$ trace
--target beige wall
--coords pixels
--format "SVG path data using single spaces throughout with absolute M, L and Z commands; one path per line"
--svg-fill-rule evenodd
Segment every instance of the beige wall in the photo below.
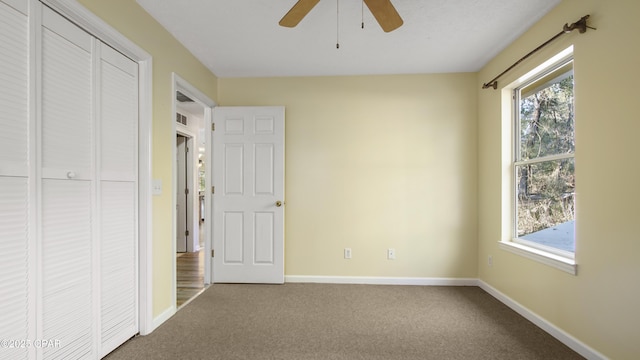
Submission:
M 157 316 L 172 306 L 172 262 L 175 255 L 172 251 L 172 235 L 173 231 L 172 208 L 172 146 L 175 142 L 172 126 L 175 116 L 172 112 L 172 106 L 175 96 L 171 92 L 173 71 L 212 99 L 217 99 L 217 78 L 209 71 L 133 0 L 78 0 L 81 4 L 153 56 L 153 79 L 152 168 L 152 178 L 161 180 L 163 185 L 163 194 L 153 197 L 153 222 L 152 226 L 153 240 L 153 315 Z
M 636 17 L 640 10 L 640 2 L 633 0 L 565 0 L 523 36 L 493 60 L 480 73 L 476 86 L 478 93 L 479 189 L 479 275 L 481 279 L 599 352 L 613 359 L 640 359 L 640 244 L 638 230 L 640 196 L 638 158 L 638 140 L 640 129 L 637 88 L 640 81 L 640 44 L 637 40 L 640 24 Z M 497 248 L 498 241 L 509 236 L 501 219 L 509 203 L 502 196 L 503 172 L 504 168 L 501 144 L 508 138 L 501 125 L 501 90 L 480 90 L 480 86 L 520 57 L 562 29 L 563 24 L 575 21 L 585 14 L 591 14 L 590 24 L 599 29 L 585 34 L 574 33 L 564 36 L 540 54 L 522 64 L 499 83 L 504 87 L 552 55 L 573 44 L 575 53 L 577 217 L 576 225 L 578 276 L 573 276 Z M 493 267 L 487 265 L 488 255 L 493 255 Z
M 219 79 L 220 105 L 284 105 L 286 109 L 286 190 L 285 275 L 425 277 L 477 277 L 476 173 L 476 74 L 471 74 L 429 75 L 234 79 Z M 397 260 L 386 259 L 386 248 L 395 248 Z M 345 246 L 353 249 L 352 260 L 342 259 Z

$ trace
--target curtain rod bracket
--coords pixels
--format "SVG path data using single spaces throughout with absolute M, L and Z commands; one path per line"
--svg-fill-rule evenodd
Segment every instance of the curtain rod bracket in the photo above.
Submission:
M 563 26 L 563 30 L 544 43 L 533 50 L 524 56 L 489 82 L 483 84 L 481 89 L 493 88 L 494 90 L 497 89 L 497 80 L 505 74 L 530 56 L 562 35 L 566 33 L 571 33 L 573 30 L 578 29 L 579 33 L 585 33 L 587 29 L 591 29 L 596 30 L 596 28 L 587 25 L 587 19 L 589 19 L 590 15 L 585 15 L 580 19 L 570 25 L 567 23 Z
M 569 24 L 565 24 L 563 28 L 564 33 L 569 33 L 576 29 L 578 29 L 579 33 L 584 33 L 588 30 L 586 28 L 596 30 L 596 28 L 588 26 L 587 23 L 587 19 L 591 16 L 589 15 L 585 15 L 579 20 L 570 25 Z
M 497 89 L 497 80 L 495 80 L 488 83 L 483 84 L 482 89 L 493 88 L 494 90 Z

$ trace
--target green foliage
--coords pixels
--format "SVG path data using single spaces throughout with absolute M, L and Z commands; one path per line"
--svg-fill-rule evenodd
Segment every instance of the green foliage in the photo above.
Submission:
M 520 105 L 520 159 L 525 160 L 550 155 L 569 153 L 573 153 L 575 149 L 574 132 L 574 114 L 573 75 L 521 99 Z

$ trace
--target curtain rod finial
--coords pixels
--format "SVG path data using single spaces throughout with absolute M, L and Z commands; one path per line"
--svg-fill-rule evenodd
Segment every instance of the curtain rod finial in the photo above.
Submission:
M 579 33 L 585 33 L 587 30 L 587 28 L 591 29 L 596 30 L 596 28 L 588 26 L 587 23 L 587 19 L 591 16 L 589 15 L 585 15 L 579 20 L 570 25 L 569 24 L 565 24 L 563 28 L 564 33 L 569 33 L 576 29 L 578 29 Z

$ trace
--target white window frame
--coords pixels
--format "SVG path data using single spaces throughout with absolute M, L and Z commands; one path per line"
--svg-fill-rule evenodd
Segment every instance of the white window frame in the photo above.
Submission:
M 561 154 L 542 157 L 526 161 L 516 161 L 520 146 L 519 137 L 519 98 L 516 94 L 517 90 L 549 74 L 572 61 L 573 61 L 573 47 L 569 47 L 523 76 L 508 87 L 508 100 L 511 104 L 511 113 L 508 120 L 512 130 L 509 132 L 511 140 L 508 142 L 510 146 L 511 160 L 509 165 L 510 181 L 505 182 L 510 188 L 508 192 L 511 204 L 509 234 L 499 242 L 499 248 L 530 259 L 553 267 L 573 275 L 577 275 L 577 266 L 574 253 L 546 246 L 517 237 L 517 181 L 516 166 L 518 165 L 570 158 L 575 158 L 575 154 Z

